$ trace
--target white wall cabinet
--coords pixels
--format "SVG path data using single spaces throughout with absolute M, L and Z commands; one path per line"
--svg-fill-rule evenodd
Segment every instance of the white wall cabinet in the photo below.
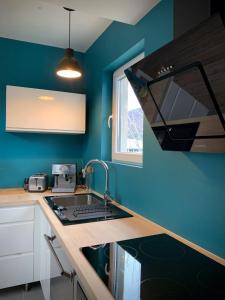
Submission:
M 22 284 L 25 284 L 34 281 L 34 206 L 24 206 L 20 207 L 16 207 L 0 208 L 0 239 L 1 243 L 0 250 L 0 288 L 5 288 Z
M 6 91 L 6 131 L 21 132 L 38 132 L 61 133 L 80 134 L 85 133 L 85 127 L 86 119 L 85 121 L 86 107 L 86 96 L 83 94 L 70 93 L 48 90 L 37 89 L 13 86 L 7 86 Z

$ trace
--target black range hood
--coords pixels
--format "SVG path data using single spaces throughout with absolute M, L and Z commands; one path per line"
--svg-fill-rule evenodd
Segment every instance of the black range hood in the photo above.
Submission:
M 130 82 L 141 105 L 146 117 L 152 128 L 155 135 L 163 150 L 178 151 L 207 152 L 225 152 L 225 38 L 225 30 L 222 21 L 218 15 L 213 16 L 201 24 L 142 60 L 125 71 L 126 76 Z

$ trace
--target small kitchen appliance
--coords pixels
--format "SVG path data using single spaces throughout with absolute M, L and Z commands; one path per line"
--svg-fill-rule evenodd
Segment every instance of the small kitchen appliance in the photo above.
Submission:
M 82 248 L 83 254 L 108 288 L 116 300 L 210 300 L 225 300 L 225 267 L 193 249 L 166 234 L 158 234 L 150 236 L 117 242 L 98 245 Z
M 29 192 L 44 192 L 48 187 L 48 178 L 47 174 L 41 173 L 37 173 L 39 174 L 35 174 L 29 177 L 28 182 L 28 183 L 27 187 Z
M 53 164 L 52 167 L 52 173 L 54 177 L 54 185 L 52 189 L 52 192 L 61 192 L 65 193 L 70 192 L 74 192 L 76 187 L 76 165 L 74 164 Z

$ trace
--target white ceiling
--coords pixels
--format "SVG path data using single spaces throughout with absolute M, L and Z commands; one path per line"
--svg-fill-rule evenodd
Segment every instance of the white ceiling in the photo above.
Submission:
M 145 14 L 157 4 L 161 0 L 42 0 L 42 1 L 56 4 L 60 6 L 65 6 L 85 12 L 95 16 L 118 21 L 129 24 L 133 25 L 137 23 Z
M 0 0 L 0 36 L 19 40 L 64 48 L 68 47 L 68 14 L 62 9 L 63 5 L 77 10 L 71 14 L 71 47 L 78 51 L 85 52 L 105 30 L 111 23 L 114 20 L 134 25 L 152 8 L 161 0 Z

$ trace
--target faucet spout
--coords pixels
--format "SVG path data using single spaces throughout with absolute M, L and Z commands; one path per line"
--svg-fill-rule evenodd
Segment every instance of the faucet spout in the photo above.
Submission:
M 88 161 L 83 170 L 83 175 L 85 179 L 86 176 L 88 167 L 93 164 L 99 164 L 104 168 L 105 172 L 105 188 L 104 195 L 105 205 L 109 205 L 107 204 L 112 201 L 112 200 L 110 196 L 109 189 L 109 174 L 108 169 L 109 171 L 108 165 L 104 161 L 97 159 L 93 159 L 89 161 Z

